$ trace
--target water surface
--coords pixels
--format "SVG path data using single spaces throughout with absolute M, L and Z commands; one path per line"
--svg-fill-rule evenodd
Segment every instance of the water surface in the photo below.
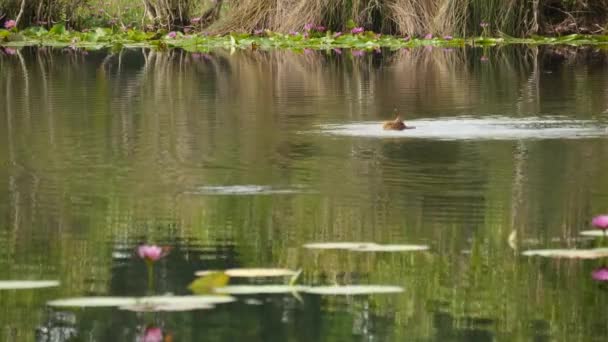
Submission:
M 590 247 L 600 243 L 592 239 L 577 239 L 579 231 L 588 229 L 591 216 L 608 210 L 608 139 L 608 54 L 588 48 L 512 48 L 449 50 L 427 48 L 352 56 L 348 51 L 303 53 L 284 51 L 216 51 L 201 55 L 176 50 L 164 52 L 146 50 L 84 51 L 25 48 L 14 54 L 0 54 L 0 261 L 4 279 L 58 279 L 60 288 L 0 292 L 0 334 L 8 340 L 66 341 L 70 340 L 137 341 L 146 328 L 157 327 L 176 341 L 385 341 L 602 340 L 606 333 L 607 286 L 591 279 L 591 271 L 603 265 L 602 260 L 554 260 L 522 257 L 519 252 L 528 248 Z M 303 270 L 300 283 L 307 285 L 381 284 L 404 287 L 403 293 L 352 297 L 305 295 L 248 296 L 213 309 L 179 313 L 140 314 L 116 309 L 57 310 L 45 306 L 50 299 L 79 296 L 140 296 L 149 293 L 146 266 L 133 252 L 139 243 L 155 243 L 172 247 L 170 254 L 155 265 L 153 293 L 187 294 L 195 271 L 239 267 L 283 267 Z M 429 251 L 405 253 L 363 253 L 303 249 L 304 243 L 341 241 L 429 245 Z M 382 132 L 380 122 L 391 119 L 394 107 L 417 129 L 403 132 Z

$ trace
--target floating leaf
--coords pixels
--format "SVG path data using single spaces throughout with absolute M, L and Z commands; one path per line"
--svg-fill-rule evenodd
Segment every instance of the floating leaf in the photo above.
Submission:
M 223 272 L 230 277 L 254 278 L 259 277 L 275 277 L 294 276 L 297 272 L 292 270 L 279 268 L 236 268 L 234 269 L 228 269 Z
M 587 231 L 581 231 L 580 234 L 584 236 L 601 237 L 608 236 L 608 235 L 605 231 L 601 230 L 589 230 Z
M 33 289 L 40 288 L 55 287 L 60 285 L 60 281 L 51 281 L 47 280 L 43 281 L 19 280 L 4 280 L 0 282 L 0 290 L 24 289 Z
M 141 307 L 164 307 L 166 308 L 182 306 L 201 307 L 232 302 L 236 299 L 230 296 L 208 295 L 202 296 L 161 296 L 139 297 L 80 297 L 54 300 L 47 303 L 49 306 L 64 307 Z
M 527 256 L 537 256 L 555 258 L 567 258 L 590 259 L 595 259 L 599 258 L 608 257 L 608 248 L 598 248 L 594 249 L 550 249 L 530 250 L 522 252 L 522 255 Z
M 307 287 L 301 286 L 279 285 L 232 285 L 214 289 L 215 292 L 221 294 L 241 295 L 256 294 L 282 294 L 291 293 L 302 292 L 307 289 Z
M 215 288 L 222 287 L 226 285 L 229 280 L 229 276 L 222 272 L 212 272 L 204 276 L 193 281 L 188 287 L 193 293 L 198 294 L 205 294 L 212 293 Z
M 367 244 L 361 246 L 357 248 L 353 248 L 352 251 L 369 252 L 399 252 L 420 251 L 424 251 L 429 249 L 429 246 L 423 245 L 389 245 L 371 244 Z
M 119 309 L 128 311 L 139 312 L 167 312 L 190 311 L 197 310 L 212 309 L 216 307 L 214 305 L 206 304 L 195 304 L 182 303 L 178 304 L 163 304 L 157 305 L 143 304 L 139 304 L 124 306 L 119 307 Z
M 321 243 L 311 243 L 303 245 L 305 248 L 314 249 L 335 249 L 350 250 L 363 248 L 370 245 L 377 245 L 373 243 L 359 242 L 323 242 Z
M 403 288 L 398 286 L 372 285 L 348 285 L 344 286 L 324 286 L 310 287 L 304 292 L 312 294 L 325 295 L 366 295 L 371 294 L 394 293 L 398 293 L 403 292 Z
M 72 298 L 53 300 L 46 303 L 50 306 L 61 307 L 113 307 L 133 305 L 137 305 L 137 299 L 134 297 L 76 297 Z

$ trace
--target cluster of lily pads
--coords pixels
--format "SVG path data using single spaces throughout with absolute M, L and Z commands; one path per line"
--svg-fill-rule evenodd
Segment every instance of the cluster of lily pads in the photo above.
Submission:
M 536 256 L 552 258 L 585 259 L 598 259 L 608 257 L 608 247 L 597 247 L 599 248 L 583 249 L 548 249 L 528 250 L 521 253 L 525 256 Z M 603 241 L 608 234 L 608 215 L 598 215 L 592 219 L 592 225 L 598 229 L 579 232 L 582 236 L 601 237 Z M 591 275 L 594 280 L 605 282 L 608 282 L 608 267 L 603 266 L 594 270 Z
M 217 48 L 242 49 L 267 49 L 278 48 L 291 49 L 334 50 L 338 55 L 342 48 L 355 49 L 360 54 L 366 51 L 377 51 L 381 48 L 397 49 L 422 46 L 459 47 L 470 45 L 490 46 L 501 44 L 608 44 L 608 36 L 575 34 L 559 37 L 541 37 L 519 38 L 506 36 L 498 37 L 483 36 L 470 37 L 436 36 L 430 33 L 420 37 L 385 35 L 367 30 L 362 27 L 355 27 L 346 32 L 333 32 L 320 25 L 307 24 L 302 32 L 279 33 L 264 29 L 259 29 L 252 32 L 236 32 L 225 35 L 210 35 L 204 32 L 152 31 L 144 31 L 135 29 L 107 28 L 96 28 L 79 32 L 68 30 L 63 23 L 56 24 L 48 30 L 43 27 L 32 27 L 19 31 L 14 25 L 12 20 L 5 22 L 5 28 L 0 30 L 0 46 L 13 47 L 37 45 L 93 49 L 108 47 L 147 47 L 166 48 L 177 47 L 192 51 L 207 51 Z

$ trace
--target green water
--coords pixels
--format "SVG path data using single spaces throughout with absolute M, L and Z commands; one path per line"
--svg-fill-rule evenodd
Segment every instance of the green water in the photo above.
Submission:
M 520 252 L 527 249 L 589 247 L 601 244 L 599 240 L 581 239 L 577 232 L 589 229 L 591 216 L 608 211 L 608 141 L 601 132 L 608 124 L 608 54 L 590 48 L 568 49 L 510 47 L 490 50 L 450 50 L 426 48 L 352 57 L 349 53 L 239 52 L 220 51 L 201 55 L 178 51 L 158 52 L 135 50 L 88 52 L 29 48 L 0 56 L 0 265 L 3 279 L 58 279 L 62 285 L 53 289 L 0 291 L 0 339 L 11 341 L 140 341 L 145 327 L 158 327 L 175 341 L 598 341 L 607 335 L 608 287 L 591 279 L 591 271 L 603 265 L 603 260 L 556 260 L 523 257 Z M 134 253 L 141 242 L 173 247 L 154 267 L 154 293 L 186 294 L 195 271 L 236 267 L 284 267 L 302 270 L 301 285 L 374 284 L 402 286 L 404 293 L 354 297 L 303 295 L 248 296 L 210 310 L 140 314 L 117 309 L 53 309 L 45 305 L 51 299 L 80 296 L 139 296 L 148 293 L 146 266 Z M 303 249 L 305 242 L 361 241 L 429 245 L 429 252 L 393 253 L 362 253 Z M 418 137 L 363 136 L 350 125 L 363 123 L 368 130 L 391 118 L 394 106 L 399 108 L 407 122 L 416 123 Z M 335 134 L 325 125 L 342 125 L 347 134 Z M 581 134 L 582 125 L 595 131 L 590 135 Z

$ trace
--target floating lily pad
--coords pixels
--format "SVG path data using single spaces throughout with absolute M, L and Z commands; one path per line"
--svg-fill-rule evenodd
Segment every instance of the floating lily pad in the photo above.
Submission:
M 606 232 L 599 230 L 590 230 L 586 231 L 583 231 L 579 233 L 584 236 L 601 237 L 608 236 L 608 235 Z
M 400 252 L 421 251 L 429 250 L 429 246 L 423 245 L 389 245 L 371 244 L 367 244 L 357 248 L 353 248 L 352 251 L 369 252 Z
M 134 297 L 76 297 L 72 298 L 53 300 L 46 303 L 50 306 L 61 307 L 113 307 L 135 305 L 137 304 L 137 299 Z
M 4 280 L 0 282 L 0 290 L 27 289 L 35 289 L 40 288 L 55 287 L 60 285 L 60 281 L 51 281 L 47 280 L 43 281 L 18 280 L 17 280 Z
M 236 299 L 230 296 L 206 295 L 208 296 L 165 296 L 139 297 L 80 297 L 54 300 L 47 303 L 49 306 L 64 307 L 144 307 L 166 307 L 164 308 L 183 306 L 197 306 L 201 307 L 232 302 Z
M 154 305 L 148 304 L 138 304 L 118 307 L 122 310 L 137 312 L 167 312 L 190 311 L 197 310 L 212 309 L 216 306 L 209 304 L 203 304 L 177 303 L 169 304 L 168 302 L 163 304 L 158 304 Z
M 215 289 L 215 292 L 220 294 L 241 295 L 264 294 L 282 294 L 298 292 L 302 292 L 309 288 L 302 286 L 278 285 L 231 285 Z
M 522 252 L 522 255 L 527 256 L 537 256 L 553 258 L 564 258 L 587 259 L 595 259 L 599 258 L 608 257 L 608 248 L 598 248 L 594 249 L 550 249 L 530 250 Z
M 275 277 L 294 276 L 297 272 L 292 270 L 279 268 L 236 268 L 234 269 L 227 269 L 224 273 L 231 277 L 255 278 L 258 277 Z
M 349 250 L 365 248 L 367 246 L 372 246 L 376 245 L 375 243 L 361 242 L 322 242 L 320 243 L 311 243 L 303 245 L 305 248 L 314 249 L 334 249 Z
M 323 286 L 311 287 L 304 291 L 304 292 L 312 294 L 325 295 L 365 295 L 372 294 L 395 293 L 399 293 L 404 291 L 403 287 L 396 286 L 374 285 L 347 285 L 345 286 Z

